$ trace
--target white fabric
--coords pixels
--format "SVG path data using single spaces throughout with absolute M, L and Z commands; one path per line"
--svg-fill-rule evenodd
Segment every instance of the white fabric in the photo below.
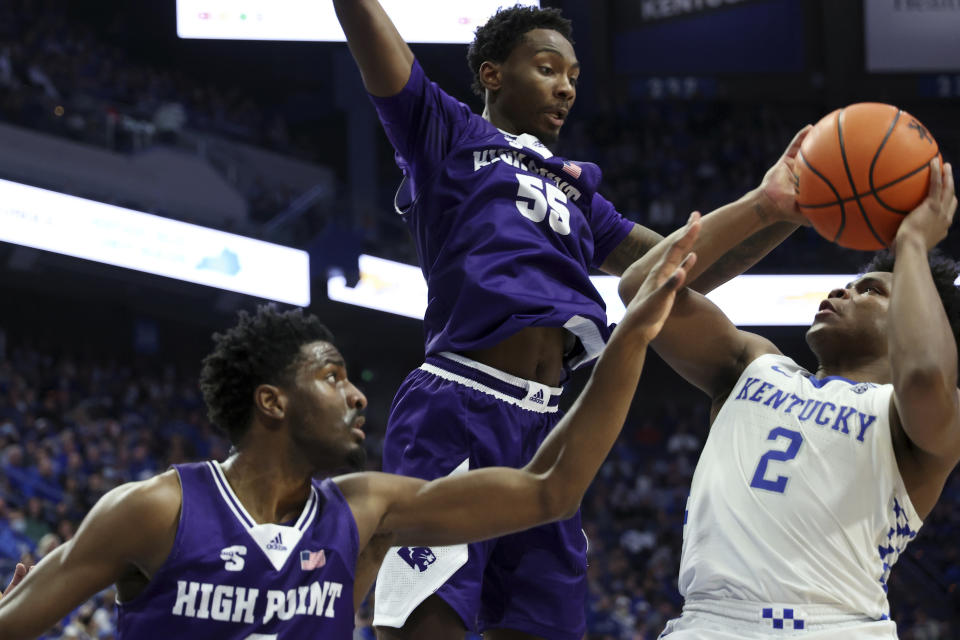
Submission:
M 893 451 L 889 414 L 892 386 L 853 382 L 838 378 L 818 381 L 789 358 L 766 354 L 748 365 L 715 420 L 695 472 L 685 518 L 679 586 L 687 601 L 710 600 L 793 603 L 802 608 L 805 603 L 830 604 L 877 622 L 890 615 L 884 586 L 891 566 L 922 524 L 905 490 Z M 838 637 L 897 637 L 893 635 L 848 635 Z M 796 440 L 800 446 L 791 458 L 790 448 Z M 687 628 L 689 623 L 680 621 L 671 628 Z M 670 634 L 671 640 L 694 635 Z
M 468 561 L 468 545 L 457 545 L 428 547 L 435 560 L 423 569 L 411 566 L 400 554 L 401 547 L 392 547 L 387 553 L 383 561 L 377 578 L 375 590 L 375 607 L 373 625 L 402 628 L 410 614 L 427 598 L 439 588 L 458 570 Z M 468 472 L 470 459 L 466 459 L 448 475 L 453 475 Z
M 454 382 L 491 396 L 503 402 L 537 413 L 555 413 L 559 410 L 558 406 L 548 406 L 552 397 L 561 395 L 563 388 L 546 385 L 535 381 L 517 377 L 452 352 L 440 352 L 440 356 L 476 370 L 523 390 L 525 395 L 522 399 L 516 398 L 489 387 L 475 380 L 452 372 L 429 363 L 422 364 L 419 368 L 440 378 Z
M 752 623 L 705 611 L 688 611 L 686 605 L 681 617 L 668 622 L 658 640 L 767 640 L 771 638 L 787 637 L 802 638 L 806 640 L 897 640 L 896 625 L 891 621 L 855 621 L 836 623 L 831 625 L 819 624 L 805 624 L 803 629 L 792 629 L 788 624 L 782 629 L 773 628 L 768 622 Z

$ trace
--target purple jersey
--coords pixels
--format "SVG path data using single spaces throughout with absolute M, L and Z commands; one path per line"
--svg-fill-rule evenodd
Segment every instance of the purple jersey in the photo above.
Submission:
M 604 302 L 589 280 L 589 268 L 598 267 L 633 227 L 597 191 L 602 171 L 594 163 L 572 162 L 556 156 L 534 136 L 506 134 L 428 81 L 418 62 L 414 61 L 409 82 L 399 94 L 386 98 L 372 98 L 405 176 L 397 196 L 396 207 L 412 230 L 428 289 L 428 305 L 424 320 L 427 354 L 487 348 L 529 326 L 565 327 L 578 337 L 583 347 L 567 364 L 574 367 L 597 356 L 608 336 Z
M 176 465 L 182 489 L 182 505 L 177 535 L 169 557 L 143 592 L 131 601 L 119 604 L 119 638 L 238 639 L 254 638 L 271 639 L 320 637 L 335 640 L 351 638 L 354 624 L 353 586 L 358 547 L 358 535 L 352 512 L 336 485 L 330 480 L 314 482 L 309 499 L 297 520 L 286 525 L 256 524 L 234 494 L 217 462 Z

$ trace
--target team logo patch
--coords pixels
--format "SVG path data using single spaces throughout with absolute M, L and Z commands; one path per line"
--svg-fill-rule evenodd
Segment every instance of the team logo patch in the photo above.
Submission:
M 283 551 L 287 551 L 287 547 L 283 544 L 281 534 L 277 532 L 277 535 L 267 544 L 266 549 L 269 550 Z
M 422 572 L 426 571 L 429 566 L 436 562 L 436 557 L 432 550 L 428 547 L 402 547 L 398 549 L 398 555 L 412 568 Z
M 805 620 L 801 617 L 802 613 L 794 608 L 775 609 L 771 607 L 766 607 L 761 610 L 761 619 L 771 621 L 771 627 L 774 629 L 788 629 L 801 630 L 805 628 Z
M 859 383 L 851 388 L 852 391 L 857 394 L 863 394 L 869 389 L 874 386 L 870 383 Z
M 575 178 L 579 178 L 582 172 L 582 170 L 580 166 L 572 162 L 564 161 L 563 163 L 562 170 L 568 174 Z
M 220 559 L 225 562 L 224 569 L 228 571 L 237 572 L 241 571 L 244 567 L 245 563 L 244 557 L 247 552 L 247 548 L 242 545 L 234 545 L 222 549 L 220 553 Z
M 307 571 L 317 569 L 322 567 L 326 564 L 325 551 L 323 550 L 315 551 L 301 550 L 300 555 L 300 566 L 302 570 Z

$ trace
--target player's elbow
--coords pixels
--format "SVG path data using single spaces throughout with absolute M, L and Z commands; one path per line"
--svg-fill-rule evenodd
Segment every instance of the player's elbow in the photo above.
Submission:
M 574 516 L 579 509 L 581 497 L 580 493 L 574 490 L 568 482 L 564 482 L 557 478 L 555 473 L 546 472 L 541 479 L 541 490 L 540 494 L 541 510 L 544 522 L 551 522 L 568 519 Z

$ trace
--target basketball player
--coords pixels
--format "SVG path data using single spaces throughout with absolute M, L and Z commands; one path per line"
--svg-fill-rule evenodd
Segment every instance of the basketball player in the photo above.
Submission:
M 357 559 L 375 536 L 395 535 L 405 559 L 426 571 L 436 558 L 428 546 L 461 543 L 501 535 L 571 515 L 620 431 L 642 368 L 646 346 L 658 330 L 696 257 L 688 253 L 700 226 L 694 215 L 685 234 L 672 248 L 628 309 L 578 402 L 522 469 L 487 468 L 432 481 L 377 473 L 354 473 L 319 482 L 312 476 L 363 462 L 363 412 L 367 399 L 348 379 L 344 362 L 329 333 L 316 318 L 262 307 L 254 317 L 243 313 L 237 326 L 216 338 L 216 348 L 205 360 L 200 382 L 212 421 L 226 428 L 236 451 L 226 462 L 185 463 L 150 480 L 125 484 L 108 493 L 90 511 L 74 537 L 43 559 L 14 587 L 0 602 L 0 640 L 33 638 L 111 582 L 117 584 L 120 638 L 317 639 L 346 640 L 352 637 Z
M 932 162 L 929 198 L 904 218 L 891 248 L 895 255 L 879 253 L 863 276 L 833 291 L 822 302 L 806 337 L 820 364 L 814 374 L 804 370 L 764 337 L 740 331 L 709 300 L 687 289 L 679 293 L 672 312 L 653 346 L 678 372 L 709 395 L 713 402 L 711 431 L 696 467 L 686 510 L 679 587 L 686 600 L 681 617 L 668 623 L 661 636 L 670 640 L 756 638 L 802 629 L 812 638 L 897 638 L 886 595 L 889 571 L 935 505 L 947 477 L 960 458 L 960 426 L 956 344 L 960 330 L 960 292 L 954 284 L 960 264 L 927 254 L 946 234 L 958 205 L 950 165 Z M 643 277 L 646 258 L 629 269 L 621 281 L 621 293 L 628 297 Z
M 560 389 L 569 370 L 596 359 L 609 335 L 602 299 L 588 279 L 591 267 L 616 275 L 660 241 L 660 235 L 622 218 L 598 190 L 602 172 L 595 164 L 559 158 L 546 146 L 555 142 L 575 100 L 580 67 L 572 47 L 570 23 L 556 11 L 517 7 L 500 12 L 479 30 L 467 56 L 476 90 L 486 103 L 482 118 L 432 84 L 376 0 L 334 0 L 334 5 L 363 78 L 405 176 L 395 205 L 411 228 L 430 294 L 425 318 L 426 364 L 409 375 L 394 398 L 382 456 L 385 471 L 429 479 L 483 466 L 523 466 L 558 419 Z M 477 626 L 490 638 L 527 636 L 579 640 L 585 632 L 586 542 L 578 513 L 570 520 L 509 538 L 464 547 L 433 549 L 437 561 L 423 571 L 395 550 L 388 553 L 377 582 L 375 620 L 380 638 L 408 637 L 450 640 Z M 757 190 L 723 209 L 748 224 L 710 228 L 707 215 L 696 250 L 714 264 L 713 246 L 733 246 L 761 232 L 710 274 L 690 273 L 703 291 L 742 271 L 796 227 L 796 221 L 770 224 L 795 214 L 791 167 L 804 130 Z M 725 245 L 716 234 L 741 233 Z

